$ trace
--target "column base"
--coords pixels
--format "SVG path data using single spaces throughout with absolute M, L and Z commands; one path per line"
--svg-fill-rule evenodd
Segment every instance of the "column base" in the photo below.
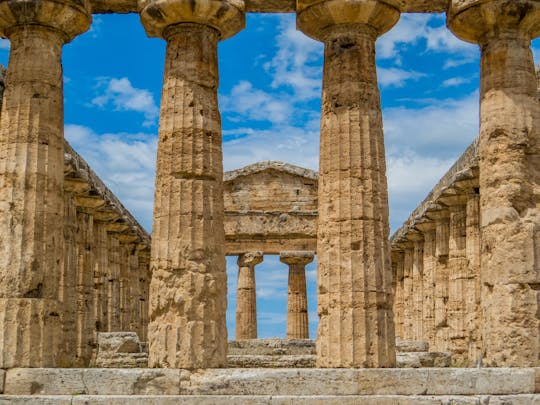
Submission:
M 55 300 L 28 298 L 0 298 L 0 368 L 27 367 L 55 367 L 62 365 L 60 348 L 62 340 L 61 315 L 59 302 Z

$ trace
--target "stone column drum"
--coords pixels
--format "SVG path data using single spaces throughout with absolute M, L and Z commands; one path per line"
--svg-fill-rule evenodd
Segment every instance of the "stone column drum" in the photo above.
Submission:
M 58 303 L 58 288 L 63 267 L 64 198 L 63 191 L 63 78 L 61 60 L 62 46 L 89 28 L 91 20 L 89 2 L 85 0 L 27 0 L 23 2 L 14 0 L 2 0 L 0 4 L 0 35 L 11 40 L 11 49 L 1 116 L 0 141 L 0 227 L 3 231 L 0 237 L 0 367 L 49 367 L 63 364 L 58 360 L 58 344 L 62 337 L 60 322 L 62 309 Z
M 280 253 L 280 261 L 289 266 L 288 287 L 287 316 L 287 320 L 286 335 L 287 339 L 309 339 L 309 328 L 307 294 L 305 266 L 314 260 L 314 252 L 292 251 Z
M 218 76 L 217 43 L 241 30 L 245 24 L 243 0 L 139 0 L 138 4 L 142 23 L 150 37 L 161 37 L 167 41 L 167 45 L 160 120 L 152 246 L 150 299 L 149 350 L 149 367 L 194 368 L 219 367 L 226 363 L 227 341 L 226 317 L 227 291 L 224 247 L 223 202 L 223 178 L 221 124 L 217 98 Z
M 395 340 L 392 307 L 392 278 L 390 258 L 386 169 L 380 98 L 377 80 L 375 57 L 375 42 L 378 37 L 392 28 L 400 18 L 399 0 L 371 0 L 357 1 L 327 0 L 323 1 L 297 0 L 297 27 L 309 36 L 325 43 L 321 128 L 318 236 L 318 311 L 320 318 L 317 341 L 318 367 L 395 367 Z
M 540 35 L 540 2 L 533 0 L 452 0 L 448 11 L 448 26 L 460 39 L 479 44 L 481 49 L 480 125 L 479 150 L 481 253 L 482 310 L 484 357 L 483 364 L 489 366 L 538 366 L 540 355 L 539 287 L 540 283 L 539 249 L 540 197 L 540 108 L 537 97 L 535 70 L 530 41 Z
M 237 294 L 236 319 L 236 340 L 247 339 L 257 339 L 257 319 L 256 296 L 255 266 L 263 261 L 263 252 L 251 252 L 239 255 L 237 263 L 239 267 L 238 277 Z

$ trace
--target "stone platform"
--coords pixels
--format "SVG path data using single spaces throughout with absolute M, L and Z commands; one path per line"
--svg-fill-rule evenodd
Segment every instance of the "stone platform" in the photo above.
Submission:
M 285 339 L 272 338 L 268 339 L 254 339 L 230 341 L 227 355 L 228 367 L 245 368 L 313 368 L 316 364 L 316 354 L 315 341 L 308 339 Z M 449 367 L 451 362 L 450 353 L 429 352 L 429 346 L 427 342 L 407 341 L 397 339 L 396 344 L 396 359 L 398 368 L 443 367 Z
M 442 368 L 424 369 L 213 369 L 198 371 L 170 369 L 11 369 L 1 373 L 4 394 L 0 396 L 0 403 L 19 404 L 173 404 L 177 403 L 194 404 L 375 404 L 517 404 L 540 404 L 537 385 L 540 369 L 528 368 L 470 369 Z

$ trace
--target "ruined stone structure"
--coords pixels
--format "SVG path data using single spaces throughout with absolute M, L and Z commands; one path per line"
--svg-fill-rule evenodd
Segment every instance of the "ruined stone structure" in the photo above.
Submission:
M 499 402 L 537 400 L 537 369 L 540 357 L 539 283 L 540 110 L 530 41 L 540 35 L 540 1 L 534 0 L 0 0 L 0 35 L 11 40 L 10 59 L 0 117 L 0 364 L 0 391 L 10 394 L 63 395 L 55 403 L 87 401 L 72 394 L 245 395 L 257 396 L 321 394 L 333 402 L 333 395 L 380 396 L 361 400 L 366 403 L 388 403 L 388 394 L 424 396 L 404 399 L 410 403 L 442 403 L 441 395 L 458 395 L 457 401 Z M 403 12 L 446 12 L 448 27 L 458 38 L 481 46 L 480 137 L 398 233 L 390 246 L 383 126 L 375 63 L 375 41 L 396 24 Z M 148 236 L 63 140 L 63 97 L 62 46 L 89 28 L 93 13 L 138 12 L 147 35 L 167 41 L 160 121 L 152 249 L 148 257 Z M 234 35 L 244 28 L 246 12 L 296 12 L 298 30 L 325 44 L 319 180 L 295 167 L 276 197 L 277 210 L 259 204 L 255 172 L 275 183 L 271 167 L 223 176 L 220 115 L 217 102 L 218 74 L 217 43 Z M 225 254 L 239 255 L 239 336 L 255 336 L 255 265 L 263 254 L 278 254 L 289 267 L 288 335 L 306 336 L 304 266 L 313 253 L 318 253 L 318 303 L 317 364 L 322 370 L 247 373 L 204 369 L 225 366 L 227 357 Z M 149 367 L 173 370 L 131 370 L 114 374 L 101 370 L 72 370 L 38 368 L 85 365 L 93 355 L 96 331 L 134 331 L 149 342 Z M 458 365 L 514 366 L 519 369 L 406 371 L 370 369 L 396 366 L 396 337 L 427 341 L 441 351 L 451 350 Z M 341 372 L 323 368 L 357 368 Z M 240 398 L 246 404 L 258 399 Z

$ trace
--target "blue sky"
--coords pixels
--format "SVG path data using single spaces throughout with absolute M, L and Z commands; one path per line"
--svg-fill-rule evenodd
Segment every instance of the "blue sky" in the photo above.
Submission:
M 391 223 L 392 231 L 396 230 L 478 133 L 479 47 L 458 40 L 446 29 L 444 15 L 404 14 L 396 27 L 378 40 L 377 47 L 378 67 L 386 140 Z M 164 41 L 146 37 L 137 15 L 95 16 L 91 30 L 64 47 L 65 111 L 66 137 L 106 183 L 147 229 L 151 230 L 157 132 L 165 49 Z M 323 47 L 295 30 L 294 15 L 249 15 L 247 19 L 247 28 L 236 36 L 220 44 L 220 106 L 222 110 L 225 171 L 263 160 L 278 160 L 318 170 L 320 100 Z M 256 267 L 259 337 L 285 336 L 287 268 L 276 256 L 266 256 L 264 262 Z M 234 318 L 237 269 L 236 257 L 228 259 L 229 289 L 228 325 L 230 338 L 234 336 Z M 311 336 L 315 335 L 316 317 L 316 262 L 307 267 Z M 0 63 L 7 65 L 9 53 L 9 41 L 0 39 Z M 540 41 L 536 40 L 533 45 L 537 62 L 540 56 Z

